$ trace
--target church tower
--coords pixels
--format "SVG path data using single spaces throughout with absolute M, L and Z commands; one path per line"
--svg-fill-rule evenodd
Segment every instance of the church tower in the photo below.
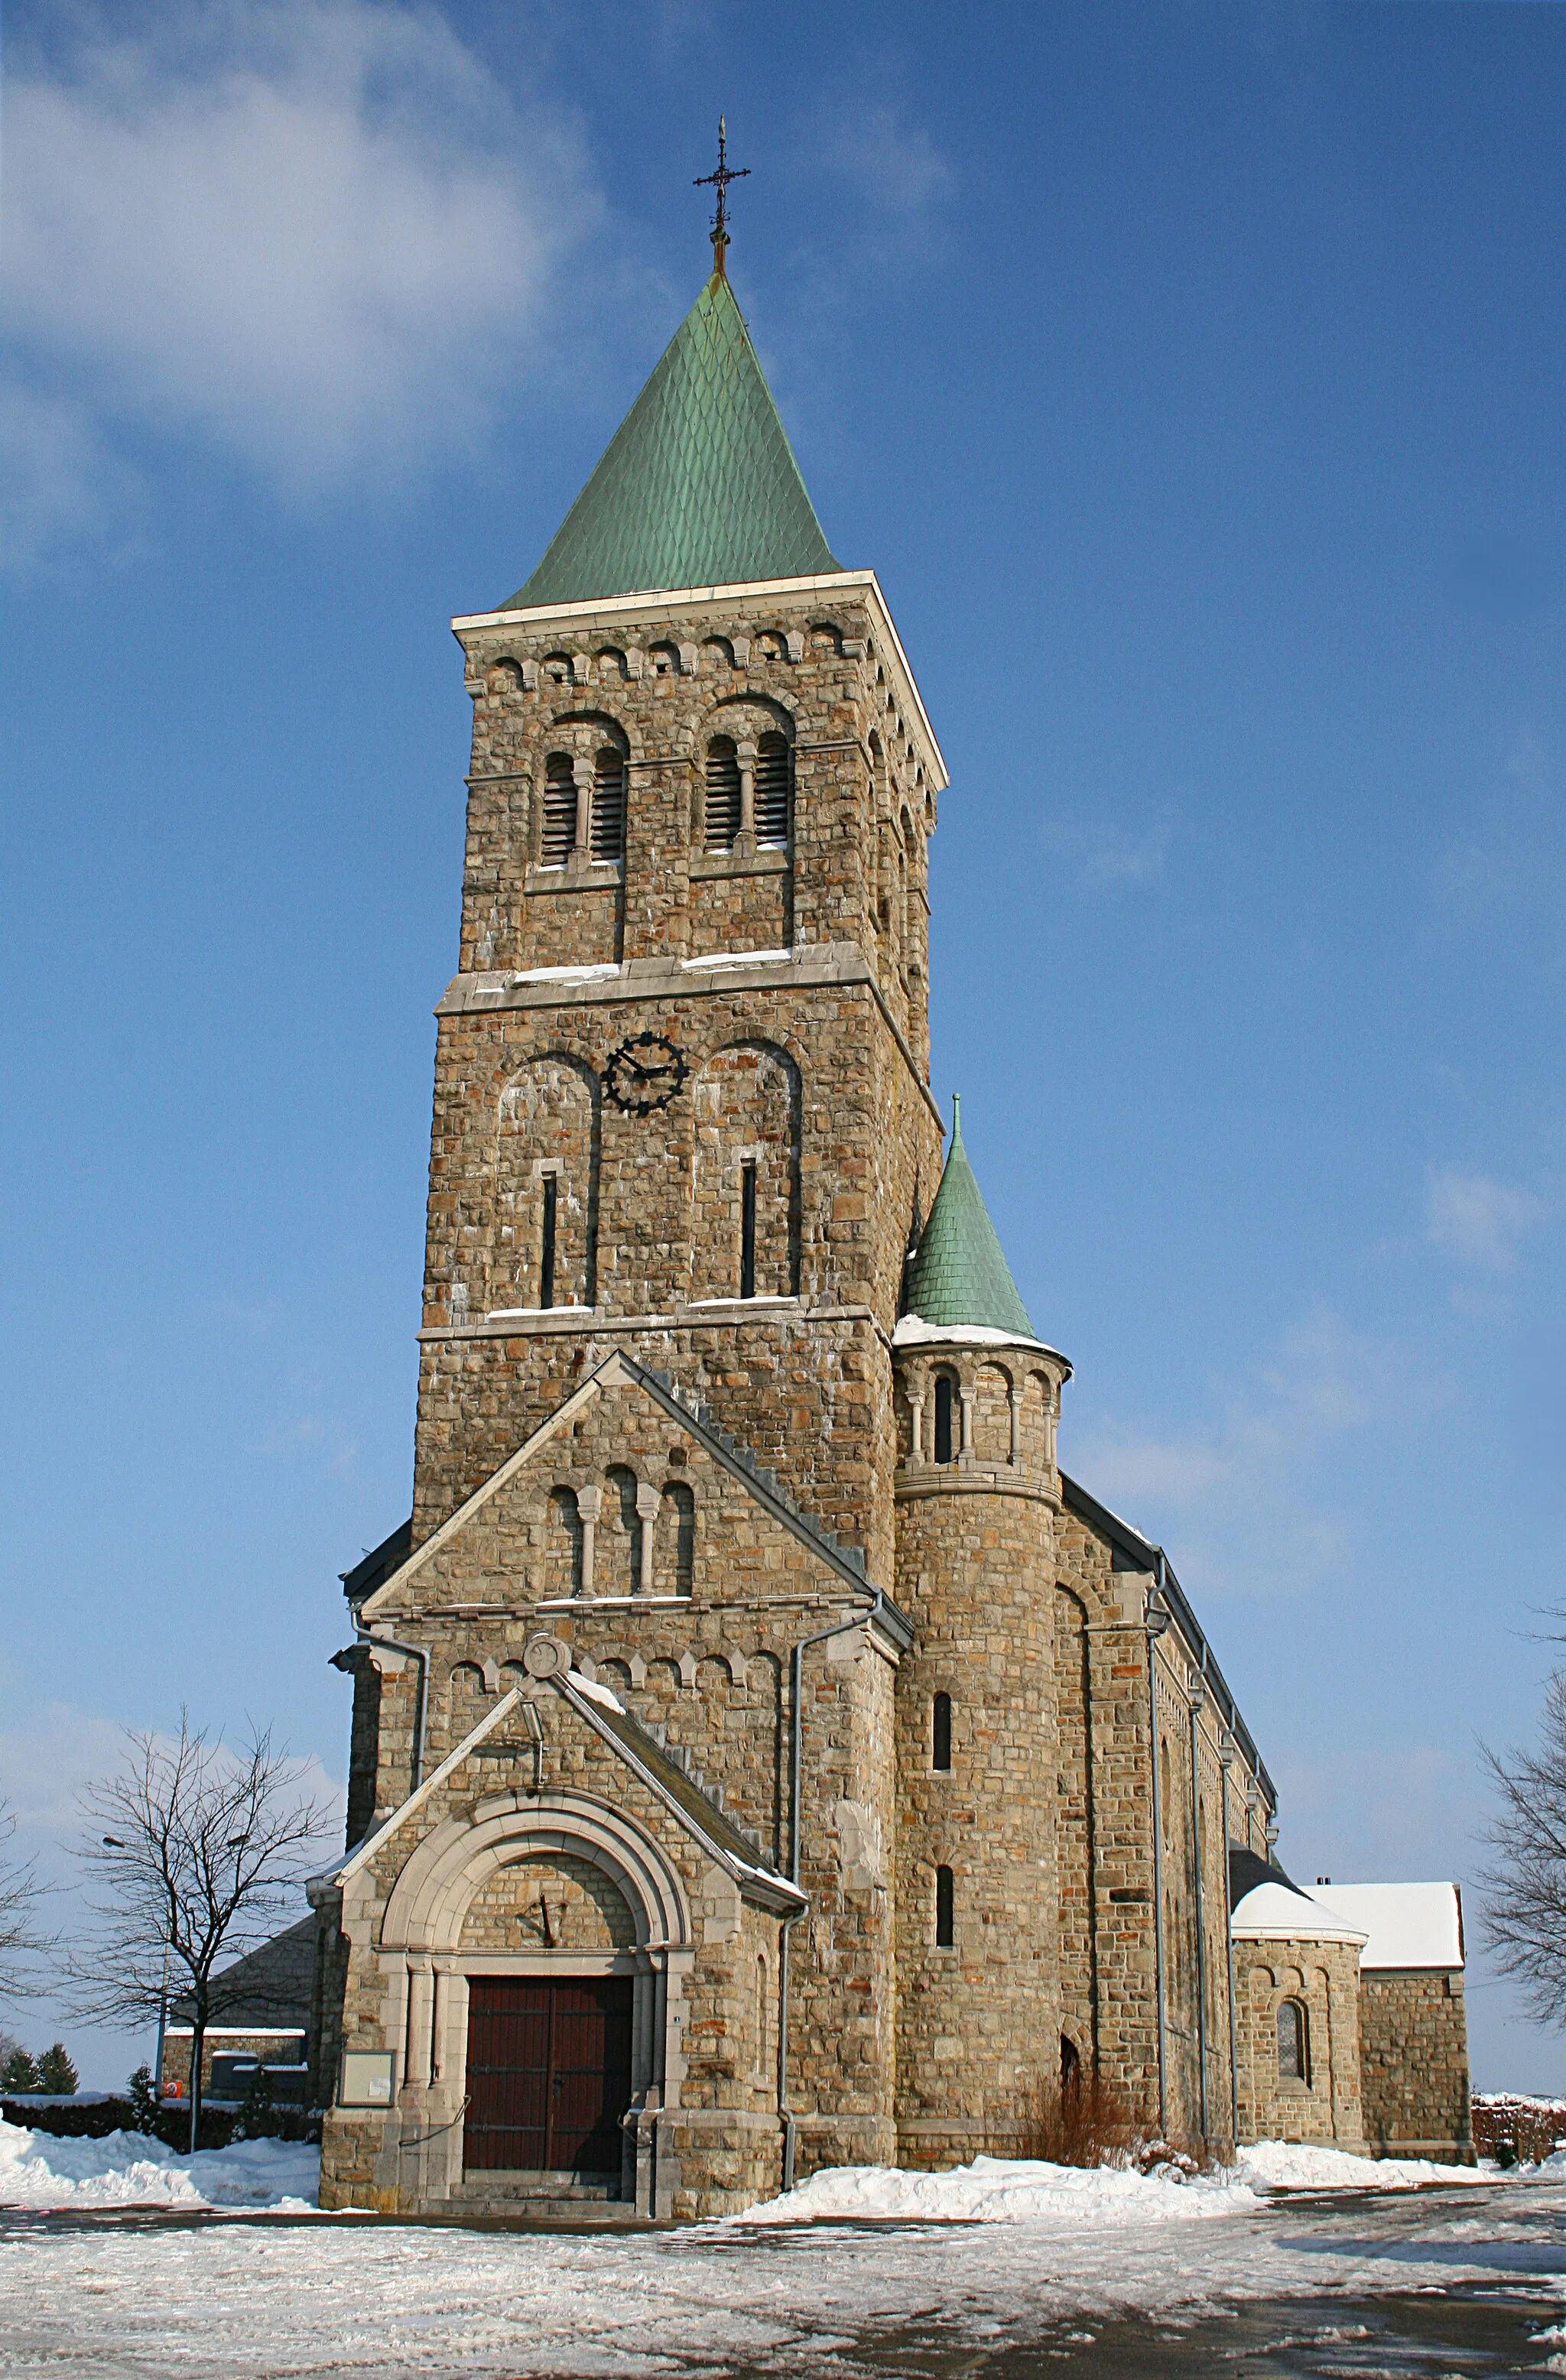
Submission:
M 928 1087 L 927 850 L 946 770 L 875 573 L 841 565 L 820 529 L 728 281 L 721 226 L 713 272 L 535 570 L 504 603 L 455 620 L 474 710 L 458 970 L 440 1000 L 412 1522 L 346 1582 L 358 1624 L 351 1857 L 321 1904 L 331 1932 L 322 2057 L 381 2097 L 338 2101 L 328 2122 L 324 2192 L 338 2204 L 510 2204 L 591 2182 L 644 2214 L 721 2212 L 821 2165 L 896 2157 L 896 1679 L 913 1633 L 897 1603 L 894 1337 L 917 1186 L 940 1176 L 941 1121 Z M 549 2129 L 584 2059 L 607 2061 L 596 2131 Z

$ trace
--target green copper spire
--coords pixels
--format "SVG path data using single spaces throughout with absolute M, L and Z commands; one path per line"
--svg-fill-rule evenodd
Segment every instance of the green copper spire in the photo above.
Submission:
M 502 609 L 550 605 L 628 593 L 833 573 L 842 568 L 828 548 L 724 272 L 720 249 L 718 264 L 533 573 Z
M 960 1133 L 960 1103 L 953 1098 L 953 1135 L 938 1191 L 912 1267 L 906 1299 L 907 1311 L 938 1329 L 989 1328 L 1030 1340 L 1035 1336 L 966 1155 Z

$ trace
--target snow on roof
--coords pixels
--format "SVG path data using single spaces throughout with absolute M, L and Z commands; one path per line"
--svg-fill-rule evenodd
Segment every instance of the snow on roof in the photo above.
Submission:
M 1237 1938 L 1299 1939 L 1363 1943 L 1366 1936 L 1353 1924 L 1307 1895 L 1281 1884 L 1265 1882 L 1245 1894 L 1236 1905 L 1231 1922 L 1232 1934 Z
M 1059 1352 L 1035 1337 L 984 1325 L 969 1324 L 949 1327 L 930 1323 L 918 1315 L 905 1314 L 898 1319 L 893 1331 L 894 1346 L 938 1344 L 1005 1347 L 1030 1346 L 1058 1356 Z
M 1335 1885 L 1315 1888 L 1306 1896 L 1365 1932 L 1367 1940 L 1361 1958 L 1361 1970 L 1459 1970 L 1465 1964 L 1459 1887 L 1451 1882 Z

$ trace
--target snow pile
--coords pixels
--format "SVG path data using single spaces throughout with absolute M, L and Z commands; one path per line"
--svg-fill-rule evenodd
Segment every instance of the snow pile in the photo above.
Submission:
M 1335 2149 L 1272 2141 L 1244 2148 L 1235 2167 L 1186 2180 L 1170 2167 L 1157 2168 L 1148 2175 L 1121 2168 L 1078 2168 L 1046 2162 L 978 2157 L 965 2167 L 930 2173 L 866 2167 L 825 2168 L 787 2194 L 725 2219 L 750 2224 L 852 2218 L 896 2221 L 1001 2222 L 1057 2221 L 1123 2224 L 1242 2214 L 1257 2208 L 1261 2194 L 1275 2190 L 1407 2190 L 1423 2185 L 1493 2181 L 1492 2172 L 1419 2160 L 1371 2159 Z M 1566 2176 L 1566 2151 L 1550 2163 Z
M 792 2223 L 831 2218 L 968 2222 L 1020 2222 L 1060 2219 L 1120 2224 L 1238 2214 L 1256 2207 L 1254 2190 L 1223 2175 L 1187 2183 L 1170 2168 L 1156 2168 L 1151 2175 L 1113 2168 L 1082 2168 L 1033 2160 L 1007 2160 L 980 2155 L 968 2166 L 933 2173 L 866 2167 L 824 2168 L 784 2196 L 725 2219 L 747 2223 Z
M 182 2156 L 153 2137 L 119 2131 L 100 2139 L 62 2139 L 0 2121 L 0 2205 L 45 2209 L 145 2205 L 176 2208 L 270 2206 L 293 2211 L 315 2208 L 321 2152 L 316 2146 L 264 2140 L 236 2143 L 228 2148 Z
M 1494 2175 L 1475 2168 L 1415 2159 L 1369 2158 L 1322 2145 L 1268 2141 L 1240 2149 L 1235 2179 L 1253 2189 L 1331 2190 L 1346 2189 L 1404 2190 L 1429 2184 L 1466 2184 L 1494 2180 Z

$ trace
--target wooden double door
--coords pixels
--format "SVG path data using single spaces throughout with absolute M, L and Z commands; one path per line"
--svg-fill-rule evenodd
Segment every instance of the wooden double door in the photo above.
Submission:
M 467 2105 L 464 2134 L 464 2171 L 498 2169 L 619 2176 L 622 2158 L 621 2119 L 631 2099 L 632 1978 L 472 1978 L 468 1983 Z

